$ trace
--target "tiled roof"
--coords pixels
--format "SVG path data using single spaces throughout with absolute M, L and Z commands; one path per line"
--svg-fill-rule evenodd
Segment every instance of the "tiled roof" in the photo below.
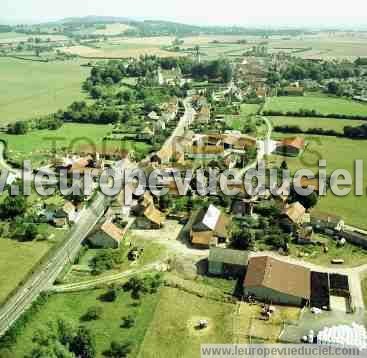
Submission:
M 249 288 L 254 287 L 264 287 L 272 289 L 279 292 L 298 297 L 309 299 L 311 294 L 311 274 L 309 269 L 304 267 L 288 263 L 266 256 L 259 257 L 255 257 L 250 259 L 244 283 L 244 286 Z

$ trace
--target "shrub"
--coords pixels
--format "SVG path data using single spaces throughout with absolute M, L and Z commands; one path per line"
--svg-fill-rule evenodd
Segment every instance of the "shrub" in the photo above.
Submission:
M 84 321 L 88 321 L 97 320 L 101 318 L 103 310 L 102 309 L 100 306 L 93 306 L 95 307 L 90 307 L 84 315 L 83 314 L 82 320 Z

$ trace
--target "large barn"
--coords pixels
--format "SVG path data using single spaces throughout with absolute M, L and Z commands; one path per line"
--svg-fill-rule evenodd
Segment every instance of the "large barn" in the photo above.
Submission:
M 290 305 L 298 306 L 302 306 L 310 300 L 311 292 L 311 273 L 309 269 L 296 265 L 277 260 L 268 256 L 262 256 L 260 257 L 254 257 L 250 259 L 244 283 L 244 292 L 246 296 L 254 296 L 258 299 L 266 302 Z

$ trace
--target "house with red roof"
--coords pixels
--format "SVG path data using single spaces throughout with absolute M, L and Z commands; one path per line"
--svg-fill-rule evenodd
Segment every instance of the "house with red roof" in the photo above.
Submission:
M 305 142 L 304 138 L 300 137 L 295 137 L 291 138 L 285 138 L 276 144 L 276 146 L 275 153 L 280 155 L 287 156 L 296 157 L 300 155 L 303 151 L 305 147 Z

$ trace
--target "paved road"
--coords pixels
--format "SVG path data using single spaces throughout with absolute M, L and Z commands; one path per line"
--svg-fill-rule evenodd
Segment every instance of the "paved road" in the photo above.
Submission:
M 185 109 L 185 113 L 180 119 L 170 137 L 166 140 L 161 149 L 158 153 L 162 155 L 162 157 L 172 156 L 174 148 L 175 142 L 175 138 L 180 137 L 184 135 L 186 129 L 194 120 L 195 115 L 195 111 L 192 107 L 191 102 L 186 98 L 183 102 Z
M 55 254 L 49 258 L 48 262 L 41 266 L 37 270 L 8 302 L 0 308 L 0 336 L 5 333 L 7 329 L 11 326 L 42 292 L 48 289 L 53 283 L 66 264 L 73 261 L 79 250 L 82 242 L 91 231 L 104 213 L 109 201 L 107 198 L 100 194 L 89 208 L 85 209 L 79 221 L 73 228 L 69 237 Z

